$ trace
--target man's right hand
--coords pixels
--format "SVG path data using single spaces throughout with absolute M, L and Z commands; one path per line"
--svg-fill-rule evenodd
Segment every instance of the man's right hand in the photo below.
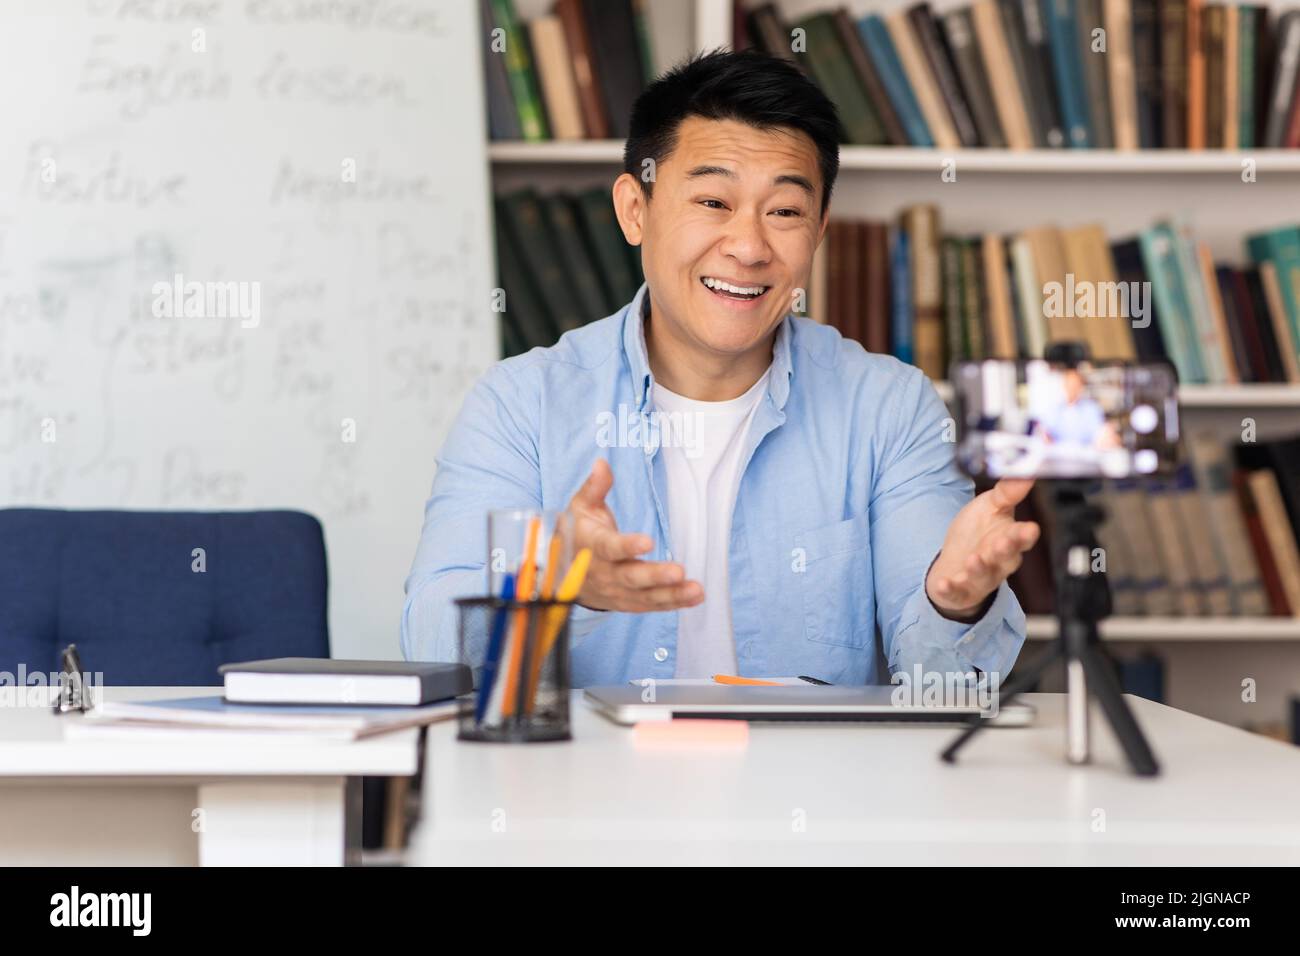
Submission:
M 578 599 L 579 604 L 592 609 L 632 612 L 662 611 L 697 605 L 704 600 L 703 588 L 698 582 L 686 580 L 683 565 L 670 562 L 650 562 L 638 557 L 654 548 L 652 540 L 644 534 L 621 534 L 605 500 L 614 480 L 608 461 L 597 459 L 589 477 L 570 502 L 569 508 L 574 520 L 574 554 L 584 547 L 592 549 L 592 561 Z

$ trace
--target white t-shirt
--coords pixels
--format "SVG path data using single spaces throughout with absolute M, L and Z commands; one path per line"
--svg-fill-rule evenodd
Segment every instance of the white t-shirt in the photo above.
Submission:
M 718 673 L 735 674 L 736 662 L 729 590 L 729 549 L 732 517 L 738 491 L 743 450 L 752 418 L 767 388 L 767 371 L 743 396 L 720 402 L 695 401 L 676 394 L 655 383 L 654 404 L 659 417 L 661 451 L 666 469 L 669 519 L 673 560 L 683 565 L 687 579 L 699 581 L 706 597 L 700 605 L 679 610 L 676 678 L 706 678 Z

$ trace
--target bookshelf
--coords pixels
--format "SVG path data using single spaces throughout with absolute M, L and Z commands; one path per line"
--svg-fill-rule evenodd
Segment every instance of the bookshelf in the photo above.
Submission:
M 944 229 L 955 233 L 1010 232 L 1052 221 L 1064 227 L 1102 221 L 1110 236 L 1132 236 L 1163 214 L 1183 217 L 1209 244 L 1216 261 L 1243 262 L 1242 235 L 1294 222 L 1300 215 L 1300 150 L 1026 150 L 843 146 L 832 212 L 846 218 L 893 220 L 908 205 L 929 201 L 940 205 Z M 1167 702 L 1217 720 L 1240 724 L 1284 720 L 1286 694 L 1300 692 L 1300 618 L 1114 617 L 1102 626 L 1116 656 L 1133 655 L 1154 644 L 1168 663 Z M 608 184 L 621 164 L 622 141 L 489 142 L 490 176 L 498 192 L 530 185 L 540 190 Z M 1261 440 L 1300 431 L 1300 385 L 1187 385 L 1179 391 L 1185 431 L 1211 430 L 1227 441 L 1239 436 L 1244 417 L 1256 419 Z M 732 0 L 652 0 L 655 10 L 670 9 L 682 22 L 680 50 L 655 56 L 659 63 L 699 50 L 730 45 Z M 838 5 L 832 0 L 776 0 L 787 21 Z M 1265 678 L 1273 690 L 1254 704 L 1239 703 L 1236 688 L 1243 675 Z M 852 16 L 906 7 L 906 0 L 846 0 Z M 1035 616 L 1029 618 L 1028 635 L 1035 644 L 1055 635 L 1055 619 Z M 521 16 L 535 16 L 549 7 L 549 0 L 516 0 Z M 943 182 L 939 175 L 947 160 L 956 161 L 957 182 Z M 1242 181 L 1244 159 L 1254 162 L 1255 182 Z M 951 402 L 951 387 L 938 381 L 940 396 Z
M 944 164 L 954 160 L 959 170 L 1015 175 L 1021 173 L 1195 175 L 1238 175 L 1246 158 L 1254 161 L 1257 174 L 1300 175 L 1300 150 L 1222 151 L 1154 150 L 1125 151 L 1103 150 L 1041 150 L 971 149 L 945 150 L 893 147 L 842 146 L 840 173 L 897 171 L 927 173 L 940 171 Z M 607 140 L 531 142 L 515 141 L 489 143 L 489 159 L 495 164 L 589 164 L 599 166 L 617 166 L 622 162 L 623 141 Z

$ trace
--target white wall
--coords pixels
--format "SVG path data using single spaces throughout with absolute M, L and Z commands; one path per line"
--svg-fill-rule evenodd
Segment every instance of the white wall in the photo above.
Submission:
M 334 5 L 222 0 L 188 4 L 133 4 L 112 0 L 8 0 L 0 9 L 0 318 L 0 505 L 149 509 L 303 509 L 324 521 L 330 562 L 332 643 L 335 657 L 397 657 L 402 586 L 416 543 L 436 451 L 467 387 L 498 353 L 496 322 L 488 307 L 492 279 L 477 14 L 473 3 L 430 0 L 377 5 L 360 23 L 336 18 Z M 181 273 L 187 281 L 235 281 L 261 308 L 214 317 L 157 317 L 154 285 Z

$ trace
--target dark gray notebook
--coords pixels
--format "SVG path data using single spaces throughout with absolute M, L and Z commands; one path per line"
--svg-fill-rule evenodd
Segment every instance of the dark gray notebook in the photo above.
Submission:
M 218 668 L 225 681 L 225 700 L 233 702 L 250 703 L 392 705 L 414 706 L 455 697 L 473 690 L 470 668 L 458 663 L 322 659 L 318 658 L 279 658 L 250 662 L 226 664 Z

